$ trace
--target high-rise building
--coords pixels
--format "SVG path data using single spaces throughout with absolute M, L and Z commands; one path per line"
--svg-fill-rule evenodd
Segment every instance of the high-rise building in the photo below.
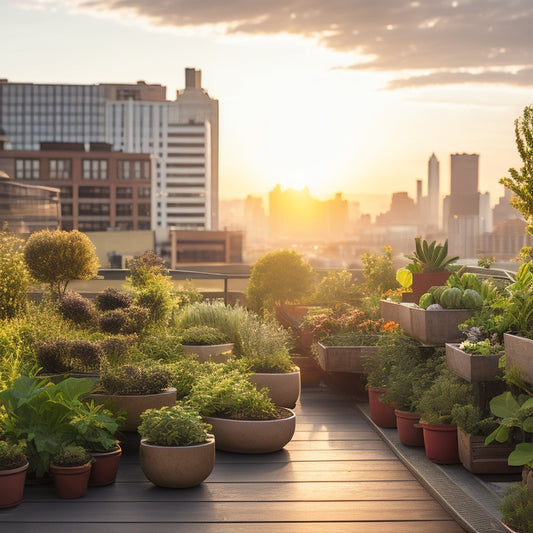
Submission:
M 11 83 L 4 79 L 0 80 L 0 124 L 5 130 L 13 150 L 37 150 L 41 142 L 109 143 L 115 151 L 153 154 L 156 162 L 156 171 L 151 183 L 151 227 L 165 239 L 169 228 L 201 230 L 218 230 L 218 101 L 211 98 L 201 86 L 201 70 L 185 69 L 186 85 L 184 90 L 178 92 L 175 101 L 166 101 L 166 88 L 160 85 L 149 85 L 142 81 L 133 84 L 59 85 L 51 84 Z
M 433 152 L 428 161 L 428 187 L 427 210 L 432 220 L 436 220 L 437 230 L 440 226 L 440 220 L 439 216 L 440 210 L 440 163 Z

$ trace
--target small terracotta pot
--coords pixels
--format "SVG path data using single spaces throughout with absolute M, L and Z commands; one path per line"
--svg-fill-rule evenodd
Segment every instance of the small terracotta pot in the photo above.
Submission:
M 376 388 L 370 387 L 368 390 L 370 414 L 372 419 L 375 423 L 377 425 L 384 428 L 396 428 L 396 416 L 394 407 L 381 402 L 380 399 L 385 393 L 387 389 L 383 388 Z
M 7 508 L 17 506 L 22 501 L 27 470 L 29 466 L 28 461 L 26 464 L 20 467 L 8 470 L 0 470 L 0 508 Z
M 95 460 L 91 469 L 89 481 L 89 486 L 103 486 L 111 484 L 115 482 L 116 477 L 122 453 L 122 449 L 119 446 L 118 449 L 107 452 L 92 452 L 91 454 Z
M 458 452 L 458 445 L 457 426 L 445 424 L 441 425 L 421 424 L 423 429 L 425 449 L 427 458 L 433 462 L 440 464 L 459 464 L 460 460 Z
M 395 409 L 395 411 L 398 433 L 401 443 L 407 446 L 415 446 L 419 447 L 424 446 L 424 438 L 423 431 L 419 424 L 420 415 L 416 413 L 412 413 Z
M 91 462 L 84 465 L 71 467 L 66 467 L 50 464 L 50 471 L 53 477 L 54 486 L 58 497 L 68 499 L 78 498 L 84 496 L 87 490 L 91 469 Z

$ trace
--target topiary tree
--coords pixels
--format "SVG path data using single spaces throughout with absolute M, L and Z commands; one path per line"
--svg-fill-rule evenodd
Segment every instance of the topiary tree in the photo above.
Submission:
M 86 235 L 76 230 L 72 231 L 50 230 L 46 229 L 32 234 L 29 238 L 24 249 L 24 258 L 31 274 L 37 281 L 48 284 L 52 293 L 61 299 L 66 291 L 69 282 L 75 280 L 88 280 L 96 277 L 99 264 L 94 245 Z
M 310 293 L 313 287 L 313 280 L 314 276 L 312 268 L 296 251 L 278 250 L 265 255 L 258 260 L 252 269 L 246 297 L 251 307 L 258 312 L 262 313 L 273 309 L 275 305 L 295 301 Z
M 504 177 L 499 180 L 501 184 L 514 193 L 514 195 L 511 199 L 510 204 L 522 214 L 527 222 L 526 232 L 533 236 L 533 105 L 524 108 L 522 117 L 515 120 L 515 131 L 516 143 L 519 154 L 523 162 L 523 166 L 518 170 L 514 168 L 509 169 L 510 177 Z
M 11 318 L 25 314 L 27 306 L 27 292 L 30 282 L 30 277 L 24 261 L 22 249 L 24 242 L 13 234 L 6 231 L 0 231 L 0 278 L 1 282 L 0 299 L 0 319 Z

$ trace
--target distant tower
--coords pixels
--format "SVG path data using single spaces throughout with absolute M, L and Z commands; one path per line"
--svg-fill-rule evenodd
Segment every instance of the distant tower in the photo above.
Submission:
M 437 227 L 440 227 L 440 200 L 439 202 L 440 194 L 440 163 L 433 152 L 428 162 L 428 210 L 433 220 L 435 220 Z

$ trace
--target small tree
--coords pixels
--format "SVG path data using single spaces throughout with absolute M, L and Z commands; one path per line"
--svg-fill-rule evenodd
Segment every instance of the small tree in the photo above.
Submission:
M 88 280 L 96 277 L 99 264 L 94 245 L 86 235 L 76 230 L 70 232 L 58 230 L 42 230 L 31 235 L 28 240 L 24 249 L 24 257 L 30 273 L 37 281 L 49 284 L 51 290 L 60 300 L 66 291 L 68 283 L 73 280 Z
M 515 194 L 511 199 L 510 204 L 522 214 L 527 222 L 526 232 L 533 236 L 533 105 L 524 108 L 522 118 L 515 119 L 515 131 L 516 143 L 519 154 L 523 162 L 523 166 L 518 170 L 514 168 L 509 169 L 510 177 L 504 177 L 500 179 L 500 183 Z
M 251 306 L 258 312 L 264 312 L 272 309 L 277 304 L 282 304 L 289 301 L 295 301 L 310 293 L 313 287 L 313 271 L 311 266 L 303 260 L 301 256 L 294 251 L 284 250 L 278 250 L 265 255 L 258 260 L 252 269 L 247 292 L 247 298 Z
M 22 249 L 24 241 L 6 231 L 0 231 L 0 278 L 1 282 L 0 299 L 0 319 L 11 318 L 25 314 L 27 305 L 27 291 L 29 287 L 30 277 L 24 261 Z

